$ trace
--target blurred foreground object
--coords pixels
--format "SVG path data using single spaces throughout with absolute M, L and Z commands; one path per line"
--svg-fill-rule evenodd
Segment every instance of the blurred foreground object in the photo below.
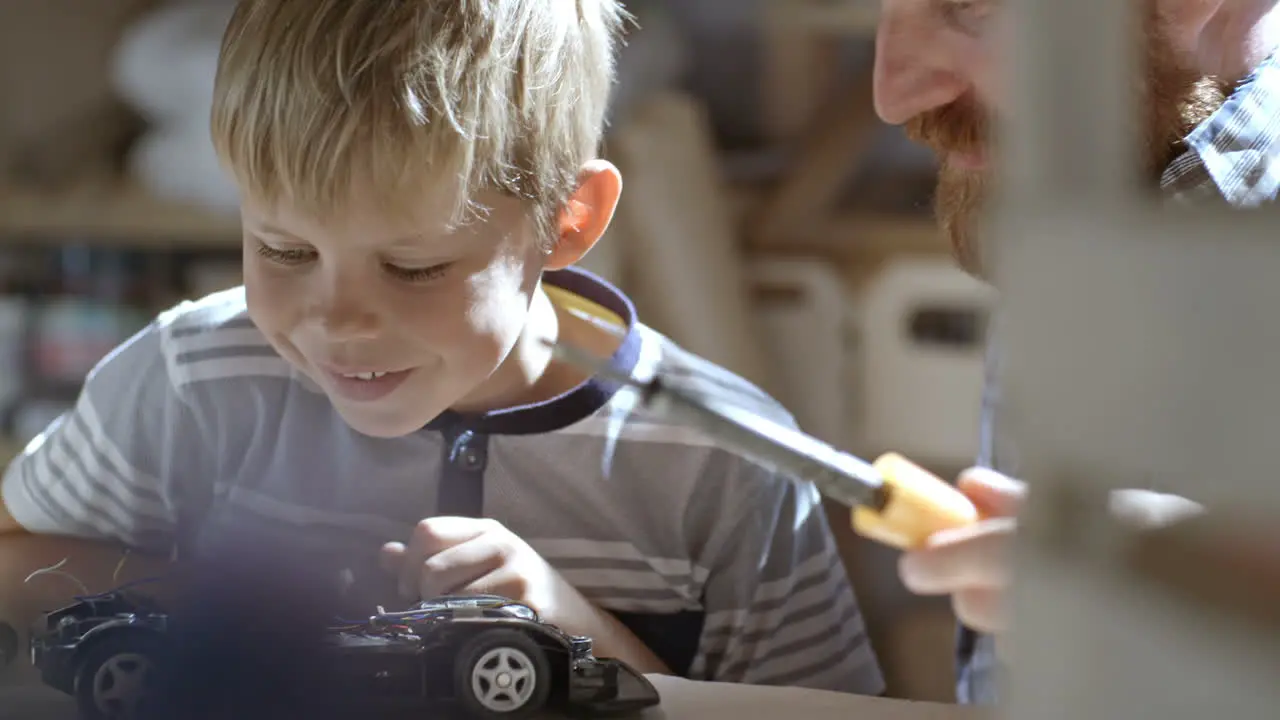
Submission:
M 231 0 L 185 0 L 161 5 L 135 22 L 125 33 L 117 47 L 112 64 L 112 82 L 117 94 L 147 121 L 150 126 L 129 152 L 128 170 L 151 194 L 163 199 L 190 202 L 217 213 L 235 215 L 239 205 L 237 188 L 218 162 L 210 137 L 209 118 L 221 39 L 236 4 Z

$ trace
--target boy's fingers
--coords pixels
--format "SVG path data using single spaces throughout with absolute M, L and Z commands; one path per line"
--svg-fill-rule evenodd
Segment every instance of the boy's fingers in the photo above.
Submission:
M 986 468 L 976 467 L 965 471 L 958 477 L 957 486 L 974 504 L 982 517 L 1004 517 L 1017 515 L 1026 493 L 1026 485 L 1022 482 Z
M 503 566 L 481 577 L 474 579 L 464 588 L 466 592 L 497 595 L 520 602 L 528 602 L 529 589 L 526 577 L 513 570 L 510 566 Z
M 424 600 L 448 594 L 456 593 L 503 566 L 504 556 L 499 547 L 479 537 L 448 548 L 426 559 L 419 567 L 415 585 L 401 588 L 401 592 L 410 598 L 416 597 Z
M 449 517 L 435 517 L 422 520 L 417 524 L 409 541 L 401 552 L 397 546 L 401 543 L 389 543 L 384 548 L 386 561 L 391 567 L 389 571 L 399 574 L 399 586 L 403 594 L 410 597 L 417 592 L 423 565 L 427 559 L 443 551 L 478 537 L 487 531 L 491 525 L 473 518 Z
M 392 573 L 398 572 L 402 564 L 407 549 L 404 543 L 396 542 L 387 542 L 381 549 L 379 555 L 379 564 L 384 571 Z
M 939 533 L 932 537 L 928 547 L 903 554 L 899 562 L 899 573 L 903 583 L 911 591 L 918 594 L 948 594 L 971 588 L 987 587 L 992 588 L 1001 587 L 1008 582 L 1008 549 L 1010 537 L 1016 527 L 1014 518 L 992 518 L 967 527 Z
M 420 553 L 428 557 L 447 548 L 466 542 L 490 530 L 490 524 L 486 521 L 474 518 L 440 516 L 423 519 L 416 525 L 408 547 L 410 553 Z

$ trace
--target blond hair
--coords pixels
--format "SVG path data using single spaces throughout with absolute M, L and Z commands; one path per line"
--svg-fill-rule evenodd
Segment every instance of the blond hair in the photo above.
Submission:
M 615 47 L 627 14 L 615 0 L 240 0 L 225 34 L 218 63 L 211 124 L 214 146 L 245 194 L 266 204 L 286 200 L 307 212 L 325 213 L 343 205 L 357 182 L 388 209 L 421 206 L 425 186 L 453 181 L 454 224 L 483 209 L 476 199 L 477 191 L 495 190 L 529 200 L 542 231 L 548 232 L 556 211 L 575 187 L 581 166 L 598 151 L 614 76 Z

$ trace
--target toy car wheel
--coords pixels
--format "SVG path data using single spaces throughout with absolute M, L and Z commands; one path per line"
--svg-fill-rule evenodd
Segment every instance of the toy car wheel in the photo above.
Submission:
M 20 641 L 16 629 L 6 623 L 0 623 L 0 666 L 1 668 L 17 659 Z
M 550 693 L 551 676 L 549 663 L 542 649 L 524 633 L 505 629 L 493 629 L 479 634 L 469 641 L 460 651 L 455 669 L 456 692 L 460 704 L 469 715 L 476 718 L 523 718 L 538 712 L 546 703 Z
M 158 698 L 158 677 L 162 647 L 160 640 L 142 631 L 131 631 L 104 637 L 89 648 L 78 666 L 75 678 L 75 694 L 81 717 L 85 720 L 134 720 L 145 715 L 149 704 Z

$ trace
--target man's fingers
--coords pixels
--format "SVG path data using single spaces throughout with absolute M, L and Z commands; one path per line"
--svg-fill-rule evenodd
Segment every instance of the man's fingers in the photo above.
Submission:
M 899 562 L 899 570 L 902 581 L 909 590 L 918 594 L 947 594 L 976 587 L 999 587 L 1008 583 L 1008 555 L 1011 534 L 1016 526 L 1014 518 L 993 518 L 970 526 L 938 533 L 931 537 L 928 547 L 903 554 Z
M 982 517 L 1005 517 L 1017 515 L 1026 494 L 1026 485 L 1020 481 L 1011 478 L 987 468 L 975 467 L 965 471 L 958 477 L 957 486 L 974 504 Z
M 1110 494 L 1110 508 L 1112 513 L 1121 520 L 1139 529 L 1151 529 L 1164 527 L 1203 514 L 1203 507 L 1193 501 L 1174 495 L 1139 489 L 1117 489 Z
M 958 619 L 966 626 L 981 633 L 1002 633 L 1007 629 L 1006 610 L 1004 604 L 1006 595 L 1002 589 L 994 588 L 975 588 L 956 593 L 952 599 L 953 608 Z
M 443 550 L 428 558 L 419 566 L 416 585 L 401 588 L 402 593 L 408 590 L 410 596 L 415 595 L 423 600 L 447 594 L 455 594 L 502 567 L 505 559 L 503 549 L 484 537 L 478 537 Z

